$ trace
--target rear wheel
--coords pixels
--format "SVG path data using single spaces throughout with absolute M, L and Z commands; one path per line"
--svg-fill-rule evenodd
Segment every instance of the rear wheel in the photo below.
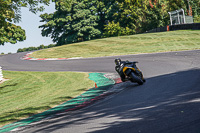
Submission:
M 132 80 L 136 82 L 140 85 L 142 85 L 144 83 L 142 79 L 134 73 L 132 72 L 130 75 L 130 76 L 132 79 Z

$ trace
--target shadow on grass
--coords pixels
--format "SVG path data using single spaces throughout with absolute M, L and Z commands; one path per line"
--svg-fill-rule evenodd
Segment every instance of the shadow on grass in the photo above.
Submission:
M 0 90 L 4 89 L 4 88 L 13 86 L 17 86 L 17 83 L 13 83 L 15 84 L 5 85 L 1 87 L 0 86 Z
M 66 110 L 76 110 L 81 108 L 85 106 L 79 107 L 76 106 L 81 105 L 86 102 L 100 95 L 104 92 L 108 90 L 112 85 L 107 85 L 109 86 L 104 86 L 96 88 L 93 88 L 88 90 L 79 96 L 73 98 L 69 96 L 56 98 L 53 102 L 47 104 L 58 104 L 62 101 L 64 100 L 71 99 L 66 102 L 53 108 L 51 108 L 48 106 L 44 106 L 33 108 L 28 108 L 17 110 L 11 112 L 7 112 L 3 114 L 1 114 L 0 120 L 0 124 L 11 123 L 11 124 L 7 125 L 6 126 L 6 127 L 2 127 L 2 129 L 0 129 L 0 131 L 5 129 L 7 127 L 12 128 L 13 127 L 16 125 L 21 125 L 23 126 L 29 124 L 33 122 L 36 122 L 48 117 L 52 117 L 57 114 L 59 113 L 66 112 Z M 37 112 L 42 110 L 46 110 L 44 112 L 37 114 Z M 85 90 L 85 88 L 84 88 L 80 90 Z M 23 118 L 27 118 L 22 120 L 21 119 Z M 14 124 L 10 122 L 15 122 Z M 93 100 L 92 102 L 94 102 Z M 46 109 L 50 109 L 48 110 Z M 29 117 L 28 119 L 27 117 Z
M 62 97 L 55 98 L 53 101 L 55 102 L 50 102 L 47 104 L 53 105 L 57 105 L 63 103 L 64 100 L 64 102 L 69 101 L 67 100 L 74 98 L 70 96 L 64 96 Z
M 15 84 L 5 85 L 1 87 L 0 88 L 0 95 L 12 92 L 13 91 L 15 90 L 8 90 L 5 88 L 13 86 L 17 86 L 17 83 L 13 83 Z
M 0 123 L 1 125 L 10 122 L 8 123 L 13 122 L 20 120 L 20 119 L 28 117 L 33 115 L 39 112 L 36 111 L 38 111 L 45 110 L 51 108 L 48 106 L 41 106 L 43 107 L 39 107 L 31 108 L 31 107 L 23 109 L 17 109 L 13 111 L 9 112 L 2 113 L 0 117 Z
M 66 114 L 55 119 L 50 119 L 47 124 L 45 122 L 35 127 L 30 129 L 33 132 L 53 132 L 57 131 L 64 132 L 78 131 L 90 133 L 135 133 L 139 132 L 158 133 L 168 133 L 174 132 L 189 133 L 199 133 L 200 131 L 199 125 L 200 125 L 200 81 L 200 69 L 194 69 L 185 71 L 149 78 L 145 84 L 141 86 L 132 85 L 119 94 L 109 100 L 97 105 L 80 111 L 73 114 Z
M 85 91 L 89 89 L 86 88 L 82 88 L 80 89 L 76 90 L 78 91 Z

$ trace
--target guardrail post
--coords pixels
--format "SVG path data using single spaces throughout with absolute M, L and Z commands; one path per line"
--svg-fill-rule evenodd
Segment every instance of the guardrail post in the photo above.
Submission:
M 0 65 L 0 81 L 4 80 L 3 79 L 2 68 L 2 67 Z

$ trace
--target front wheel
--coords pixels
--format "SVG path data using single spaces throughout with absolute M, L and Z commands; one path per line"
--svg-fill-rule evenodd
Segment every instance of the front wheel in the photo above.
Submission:
M 135 75 L 136 74 L 132 72 L 130 75 L 130 76 L 132 79 L 132 80 L 136 82 L 140 85 L 142 85 L 144 82 L 143 81 L 139 76 Z

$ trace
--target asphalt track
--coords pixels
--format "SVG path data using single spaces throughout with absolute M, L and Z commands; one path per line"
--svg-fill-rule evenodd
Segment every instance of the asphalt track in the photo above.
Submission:
M 69 112 L 59 117 L 50 119 L 47 121 L 35 125 L 20 131 L 24 133 L 29 132 L 43 132 L 47 133 L 52 132 L 59 133 L 63 132 L 70 133 L 108 133 L 155 133 L 200 133 L 200 55 L 200 50 L 193 51 L 173 52 L 166 53 L 120 56 L 122 60 L 139 61 L 138 67 L 142 70 L 144 75 L 147 80 L 145 84 L 141 86 L 134 84 L 124 84 L 124 90 L 121 92 L 84 109 L 78 110 L 80 111 Z M 20 54 L 15 54 L 0 56 L 0 64 L 3 68 L 3 70 L 22 71 L 73 71 L 96 72 L 100 72 L 115 73 L 114 68 L 114 59 L 117 57 L 92 58 L 76 60 L 54 61 L 33 61 L 19 60 L 25 53 Z

